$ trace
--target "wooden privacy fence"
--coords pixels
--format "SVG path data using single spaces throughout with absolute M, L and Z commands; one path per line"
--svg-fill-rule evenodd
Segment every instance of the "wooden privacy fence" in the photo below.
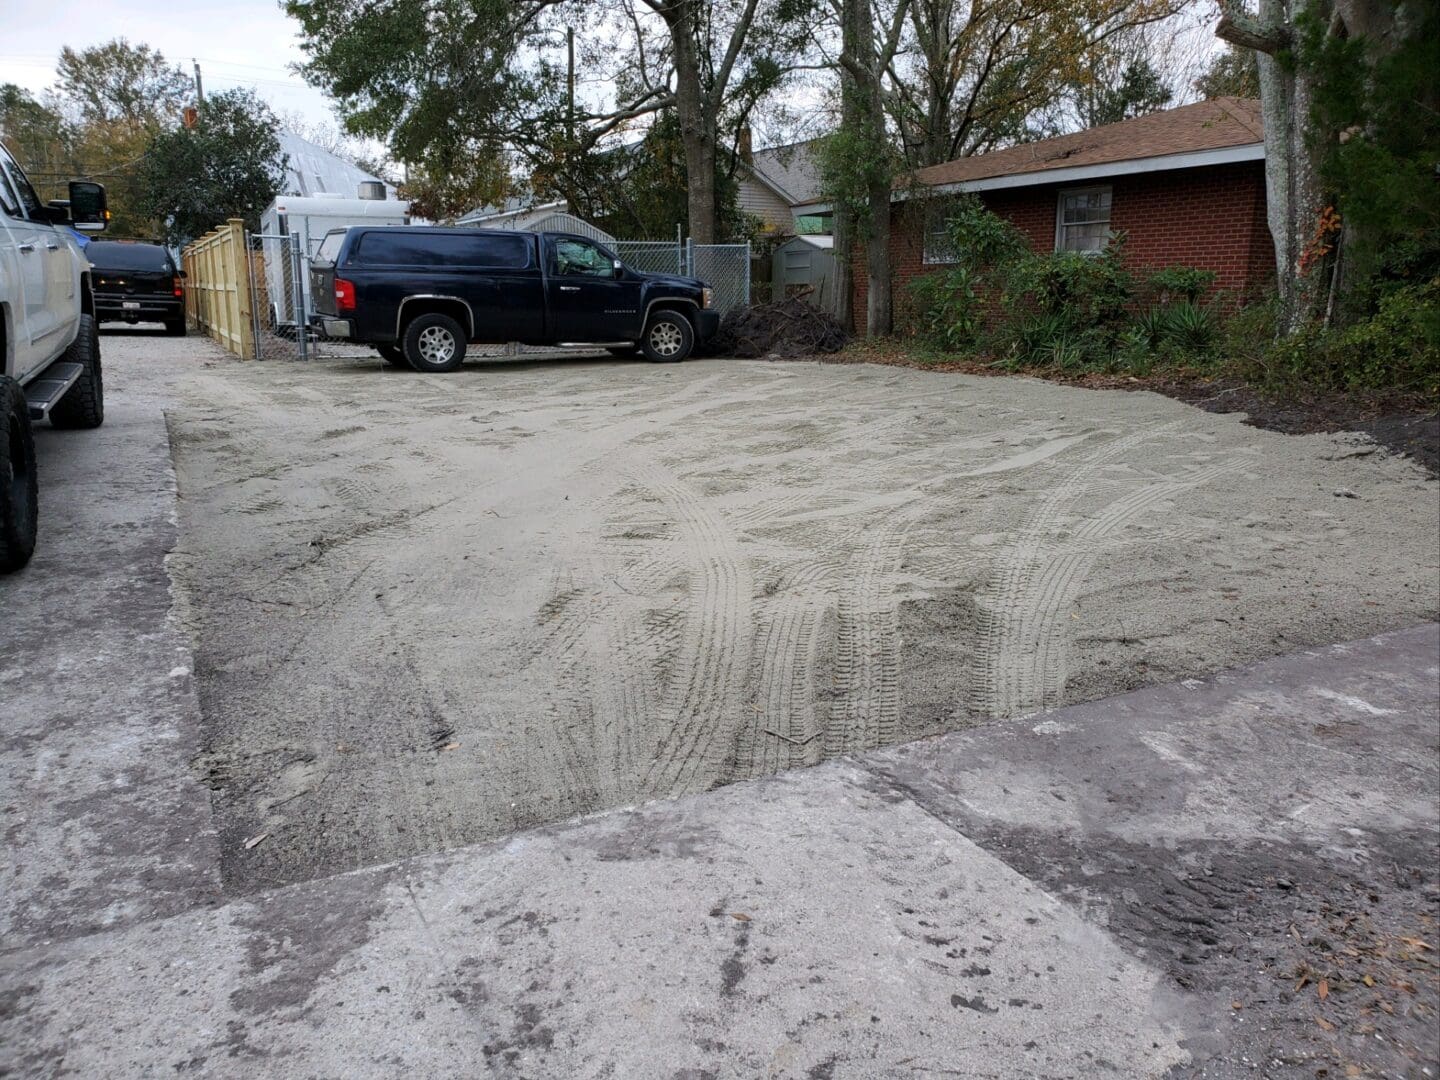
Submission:
M 229 351 L 247 360 L 255 356 L 251 279 L 244 223 L 239 219 L 229 219 L 226 223 L 196 240 L 184 249 L 182 256 L 186 277 L 186 300 L 187 314 L 194 324 Z

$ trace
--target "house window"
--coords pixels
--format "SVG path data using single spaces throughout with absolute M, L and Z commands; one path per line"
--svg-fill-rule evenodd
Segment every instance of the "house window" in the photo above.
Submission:
M 948 229 L 948 216 L 945 204 L 941 203 L 931 205 L 927 208 L 923 250 L 923 264 L 949 264 L 957 261 L 957 254 L 951 241 Z
M 1057 218 L 1056 250 L 1089 253 L 1098 253 L 1104 250 L 1111 236 L 1110 224 L 1112 197 L 1111 186 L 1064 190 L 1059 195 Z

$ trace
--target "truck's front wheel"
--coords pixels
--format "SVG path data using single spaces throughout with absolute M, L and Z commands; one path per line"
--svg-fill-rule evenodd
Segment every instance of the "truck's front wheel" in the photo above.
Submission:
M 642 350 L 646 357 L 653 362 L 677 362 L 686 359 L 694 349 L 694 331 L 688 319 L 679 311 L 663 310 L 655 313 L 645 330 L 641 344 Z
M 421 372 L 447 372 L 457 370 L 463 361 L 466 348 L 466 340 L 459 323 L 448 315 L 437 313 L 419 315 L 407 325 L 402 336 L 404 356 L 414 370 Z
M 98 333 L 94 317 L 82 314 L 80 329 L 75 340 L 63 355 L 62 360 L 81 364 L 83 371 L 79 378 L 49 413 L 53 425 L 58 428 L 83 429 L 100 427 L 104 418 L 103 381 Z
M 24 394 L 18 383 L 8 377 L 0 376 L 0 573 L 9 573 L 23 567 L 34 551 L 36 539 L 38 493 L 32 430 Z

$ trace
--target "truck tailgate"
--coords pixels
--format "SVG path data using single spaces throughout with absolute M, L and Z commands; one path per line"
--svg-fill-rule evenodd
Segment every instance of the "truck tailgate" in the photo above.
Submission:
M 315 311 L 321 314 L 330 315 L 337 315 L 334 283 L 336 275 L 334 265 L 317 261 L 310 264 L 309 280 L 311 302 Z

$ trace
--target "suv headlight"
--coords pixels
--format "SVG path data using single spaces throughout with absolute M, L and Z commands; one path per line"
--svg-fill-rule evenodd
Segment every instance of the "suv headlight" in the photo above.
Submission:
M 702 287 L 702 306 L 709 309 L 713 303 L 713 289 L 709 287 Z

